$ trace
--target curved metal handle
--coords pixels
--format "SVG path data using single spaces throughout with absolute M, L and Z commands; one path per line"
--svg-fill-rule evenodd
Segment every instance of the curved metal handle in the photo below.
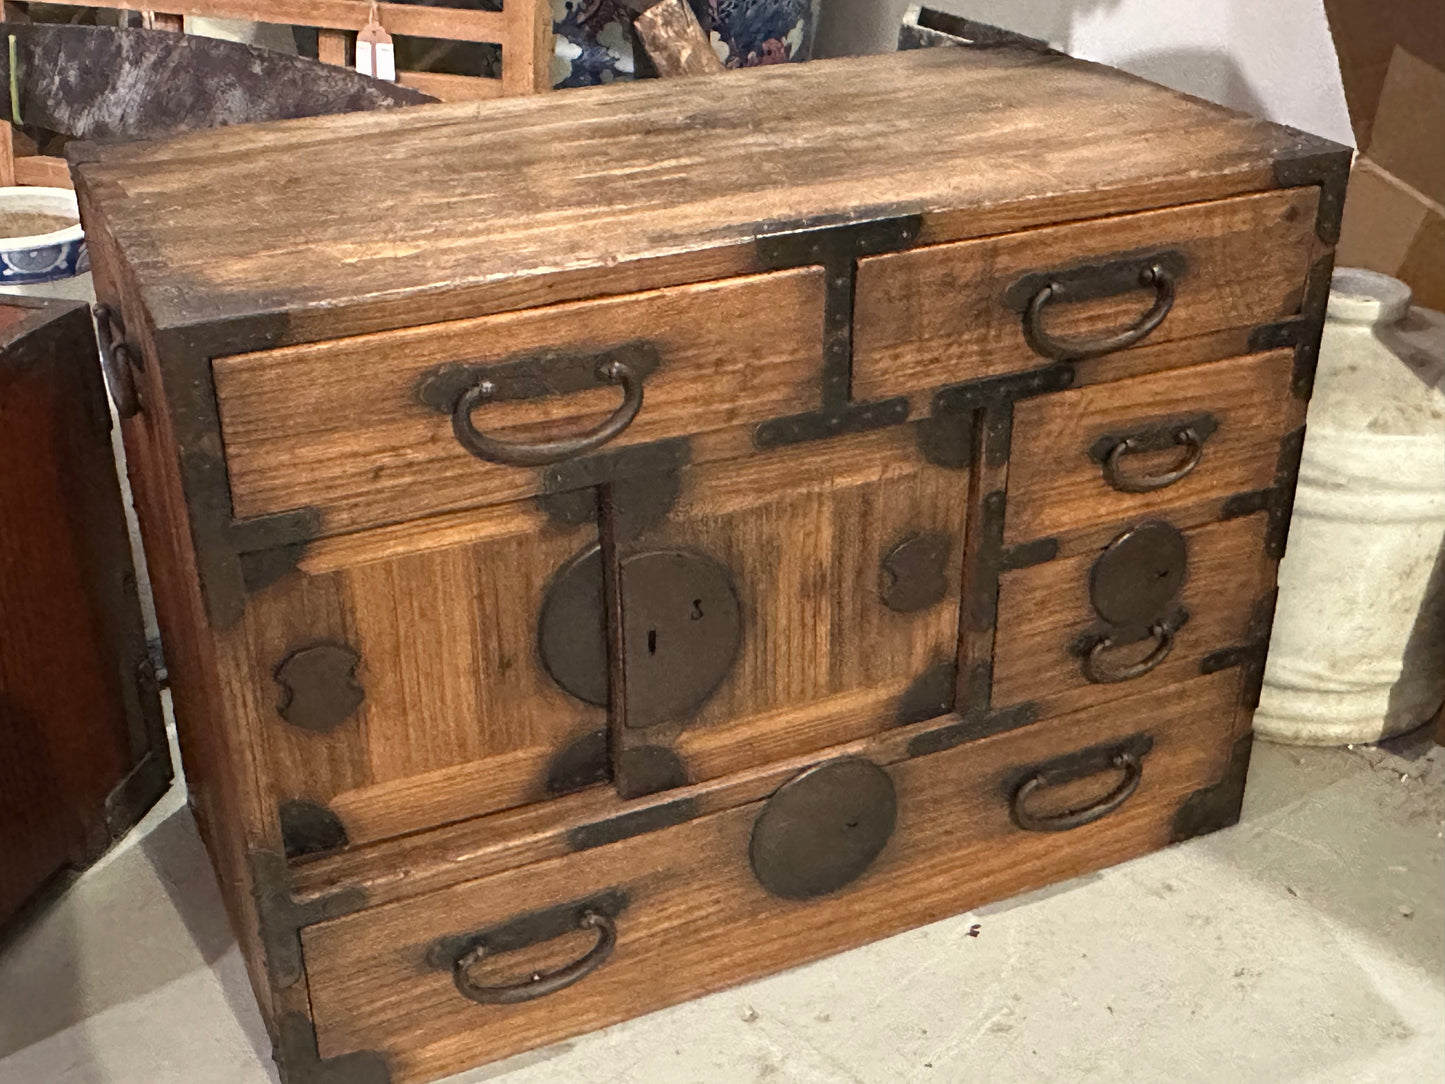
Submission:
M 471 421 L 472 410 L 491 399 L 496 390 L 492 381 L 484 377 L 458 397 L 452 411 L 453 431 L 459 443 L 471 454 L 481 459 L 505 464 L 525 466 L 545 465 L 592 450 L 616 437 L 626 429 L 637 415 L 643 403 L 642 381 L 625 362 L 611 360 L 598 367 L 597 376 L 606 382 L 621 385 L 624 400 L 606 420 L 591 430 L 575 437 L 536 443 L 512 442 L 490 437 L 478 430 Z
M 1148 630 L 1156 642 L 1148 656 L 1138 662 L 1115 669 L 1109 669 L 1103 666 L 1103 654 L 1116 646 L 1111 637 L 1105 636 L 1092 646 L 1083 661 L 1084 674 L 1091 683 L 1117 683 L 1140 677 L 1152 671 L 1168 657 L 1174 644 L 1174 632 L 1170 625 L 1159 621 Z
M 1057 281 L 1051 281 L 1037 290 L 1030 299 L 1023 315 L 1023 333 L 1030 347 L 1041 355 L 1061 360 L 1080 360 L 1094 357 L 1133 346 L 1157 328 L 1171 310 L 1175 297 L 1174 277 L 1161 265 L 1157 263 L 1146 267 L 1139 275 L 1140 286 L 1152 286 L 1156 293 L 1154 304 L 1134 325 L 1112 336 L 1095 339 L 1071 340 L 1057 337 L 1044 330 L 1042 323 L 1043 308 L 1052 300 L 1067 300 L 1067 289 Z
M 135 385 L 134 368 L 136 364 L 136 357 L 124 340 L 124 329 L 118 316 L 111 307 L 103 303 L 96 303 L 92 308 L 96 331 L 97 349 L 104 378 L 119 417 L 126 420 L 140 411 L 140 399 Z
M 1127 454 L 1141 450 L 1139 442 L 1132 438 L 1125 438 L 1113 446 L 1103 460 L 1102 471 L 1106 482 L 1116 490 L 1129 493 L 1144 493 L 1159 490 L 1174 484 L 1190 474 L 1201 462 L 1205 443 L 1193 426 L 1187 426 L 1175 432 L 1175 443 L 1185 447 L 1185 454 L 1174 467 L 1163 473 L 1130 477 L 1122 471 L 1122 461 Z
M 469 971 L 487 957 L 488 951 L 485 945 L 477 945 L 458 957 L 453 966 L 453 980 L 459 992 L 474 1002 L 489 1005 L 522 1003 L 554 993 L 574 984 L 595 970 L 608 959 L 616 945 L 617 932 L 613 920 L 599 911 L 587 910 L 578 919 L 577 928 L 581 930 L 595 929 L 598 935 L 596 943 L 586 954 L 572 962 L 549 972 L 535 974 L 528 980 L 507 985 L 485 986 L 472 982 Z
M 1142 763 L 1140 757 L 1131 752 L 1121 752 L 1112 757 L 1111 766 L 1125 773 L 1119 785 L 1102 798 L 1086 806 L 1056 814 L 1033 814 L 1026 807 L 1027 801 L 1035 792 L 1050 785 L 1042 773 L 1032 776 L 1021 784 L 1012 797 L 1011 811 L 1015 822 L 1020 828 L 1031 831 L 1066 831 L 1097 821 L 1117 809 L 1134 794 L 1142 778 Z

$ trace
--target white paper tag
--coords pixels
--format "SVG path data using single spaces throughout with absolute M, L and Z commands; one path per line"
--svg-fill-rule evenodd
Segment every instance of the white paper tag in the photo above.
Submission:
M 396 81 L 396 71 L 394 57 L 394 47 L 390 39 L 375 44 L 375 78 L 391 81 Z
M 396 80 L 393 39 L 376 20 L 373 8 L 372 18 L 358 34 L 356 45 L 356 69 L 359 73 L 390 81 Z

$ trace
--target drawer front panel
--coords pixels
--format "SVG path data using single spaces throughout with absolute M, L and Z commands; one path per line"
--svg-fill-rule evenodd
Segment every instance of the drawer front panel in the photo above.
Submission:
M 1025 334 L 1026 303 L 1051 280 L 1063 285 L 1039 311 L 1038 321 L 1045 335 L 1074 342 L 1098 341 L 1140 324 L 1159 296 L 1159 288 L 1139 281 L 1140 269 L 1159 261 L 1172 279 L 1173 300 L 1159 324 L 1139 341 L 1150 345 L 1230 328 L 1272 322 L 1297 312 L 1315 243 L 1314 227 L 1318 190 L 1309 187 L 924 248 L 859 260 L 854 339 L 853 394 L 858 399 L 881 398 L 1048 364 L 1055 357 L 1036 348 Z
M 834 892 L 810 898 L 786 898 L 765 890 L 755 873 L 757 837 L 770 833 L 758 819 L 768 803 L 754 803 L 667 829 L 316 925 L 302 931 L 310 995 L 322 1057 L 375 1049 L 387 1058 L 398 1081 L 420 1080 L 557 1040 L 792 966 L 1009 895 L 1124 860 L 1170 842 L 1173 819 L 1189 795 L 1222 779 L 1233 743 L 1237 674 L 1226 671 L 1104 710 L 1096 709 L 861 774 L 886 773 L 896 805 L 891 833 L 863 872 Z M 593 971 L 557 992 L 515 1004 L 476 1004 L 457 991 L 451 965 L 481 934 L 497 955 L 466 971 L 471 981 L 489 986 L 514 983 L 588 957 L 601 939 L 597 929 L 567 931 L 587 906 L 612 915 L 616 947 Z M 1117 798 L 1130 778 L 1109 760 L 1121 748 L 1138 757 L 1138 786 L 1112 813 L 1067 832 L 1024 830 L 1019 822 Z M 1042 775 L 1025 799 L 1019 791 L 1034 775 Z M 864 802 L 863 820 L 878 807 Z
M 995 709 L 1035 701 L 1044 715 L 1052 715 L 1170 685 L 1199 674 L 1202 660 L 1214 651 L 1251 642 L 1251 625 L 1263 592 L 1273 585 L 1273 563 L 1264 552 L 1268 515 L 1257 514 L 1178 533 L 1166 527 L 1162 533 L 1182 540 L 1183 558 L 1170 573 L 1172 582 L 1156 593 L 1154 583 L 1164 581 L 1169 560 L 1154 568 L 1152 554 L 1123 553 L 1124 592 L 1115 591 L 1106 615 L 1097 608 L 1109 585 L 1093 578 L 1095 565 L 1104 556 L 1099 550 L 1000 575 L 992 700 Z M 1121 678 L 1133 666 L 1148 667 L 1137 677 Z M 1158 632 L 1149 631 L 1157 616 L 1169 627 Z M 1120 613 L 1144 604 L 1145 613 Z
M 951 668 L 957 649 L 969 471 L 932 465 L 920 453 L 912 427 L 902 427 L 684 471 L 677 502 L 666 515 L 621 545 L 626 710 L 618 720 L 614 747 L 624 751 L 618 781 L 624 796 L 642 792 L 628 780 L 627 749 L 667 747 L 680 759 L 686 781 L 695 782 L 865 736 L 890 726 L 943 714 L 953 705 Z M 703 558 L 723 570 L 736 596 L 737 632 L 725 648 L 692 637 L 709 619 L 692 591 L 648 600 L 647 568 L 631 555 L 671 551 Z M 712 691 L 697 703 L 670 696 L 684 671 L 713 664 L 712 653 L 732 650 Z M 910 708 L 909 688 L 935 674 L 943 701 Z
M 1005 539 L 1009 543 L 1069 535 L 1085 528 L 1141 516 L 1208 506 L 1207 518 L 1217 518 L 1220 503 L 1235 494 L 1273 485 L 1282 435 L 1302 418 L 1303 407 L 1292 395 L 1293 351 L 1281 350 L 1024 400 L 1015 405 Z
M 598 537 L 595 525 L 560 528 L 528 504 L 475 512 L 438 539 L 409 538 L 393 550 L 378 543 L 370 554 L 322 542 L 306 557 L 302 571 L 251 597 L 242 623 L 224 641 L 238 675 L 231 690 L 237 710 L 253 716 L 253 730 L 263 736 L 266 776 L 278 806 L 297 800 L 324 805 L 337 817 L 353 845 L 547 798 L 548 768 L 561 749 L 605 727 L 605 709 L 565 695 L 546 674 L 537 653 L 538 613 L 554 569 Z
M 667 438 L 713 435 L 710 455 L 750 449 L 752 426 L 769 417 L 810 409 L 818 402 L 822 352 L 823 273 L 810 268 L 464 320 L 219 359 L 213 365 L 234 513 L 239 519 L 311 505 L 320 510 L 324 534 L 527 497 L 543 488 L 545 465 L 515 465 L 477 458 L 458 442 L 448 404 L 490 373 L 498 396 L 470 412 L 471 425 L 486 438 L 534 445 L 584 434 L 612 418 L 625 396 L 596 375 L 598 361 L 622 359 L 636 370 L 643 405 L 618 435 L 598 446 L 603 451 Z

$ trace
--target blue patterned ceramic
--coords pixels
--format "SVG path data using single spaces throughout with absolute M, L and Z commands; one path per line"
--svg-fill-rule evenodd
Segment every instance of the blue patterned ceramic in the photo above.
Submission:
M 702 28 L 709 34 L 714 49 L 727 68 L 805 60 L 810 56 L 817 0 L 689 0 Z M 619 0 L 552 0 L 556 41 L 553 75 L 556 87 L 585 86 L 635 78 L 634 36 L 631 24 L 632 12 Z
M 70 278 L 88 271 L 90 266 L 83 233 L 78 221 L 78 209 L 74 193 L 65 189 L 24 186 L 0 189 L 0 213 L 40 213 L 75 220 L 73 225 L 39 235 L 0 238 L 0 287 L 46 283 Z

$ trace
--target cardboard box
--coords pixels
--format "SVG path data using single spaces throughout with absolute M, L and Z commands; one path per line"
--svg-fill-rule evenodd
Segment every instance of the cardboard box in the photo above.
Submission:
M 1376 270 L 1399 277 L 1411 286 L 1417 303 L 1445 311 L 1445 132 L 1445 5 L 1438 0 L 1324 0 L 1339 56 L 1343 84 L 1359 152 L 1350 182 L 1336 263 Z

